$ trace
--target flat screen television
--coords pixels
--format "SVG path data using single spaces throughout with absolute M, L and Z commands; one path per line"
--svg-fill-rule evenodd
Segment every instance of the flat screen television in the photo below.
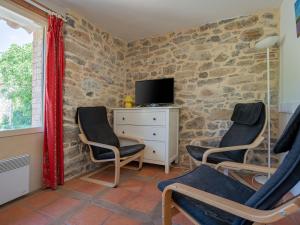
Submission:
M 174 102 L 174 78 L 168 78 L 166 79 L 146 80 L 140 81 L 136 81 L 135 86 L 135 103 L 137 106 L 162 105 L 173 104 Z

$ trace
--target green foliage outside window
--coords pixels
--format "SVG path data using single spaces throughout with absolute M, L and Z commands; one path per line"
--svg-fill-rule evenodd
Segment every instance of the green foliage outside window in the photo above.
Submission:
M 4 52 L 0 55 L 0 97 L 10 101 L 11 103 L 11 109 L 9 113 L 4 115 L 0 121 L 0 130 L 7 129 L 25 128 L 31 126 L 32 114 L 32 44 L 28 44 L 21 46 L 14 44 L 12 44 L 8 50 Z

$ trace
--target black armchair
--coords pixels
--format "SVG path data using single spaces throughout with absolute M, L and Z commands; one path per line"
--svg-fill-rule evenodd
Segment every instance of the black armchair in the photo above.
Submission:
M 172 216 L 179 211 L 183 212 L 190 220 L 196 224 L 207 225 L 236 225 L 265 224 L 272 223 L 284 218 L 294 213 L 300 209 L 300 195 L 281 205 L 277 205 L 281 198 L 290 191 L 300 180 L 300 105 L 289 122 L 284 132 L 274 147 L 273 151 L 275 154 L 289 152 L 277 170 L 258 166 L 227 162 L 219 164 L 216 168 L 243 169 L 258 172 L 272 173 L 271 178 L 257 191 L 232 178 L 227 176 L 213 168 L 206 165 L 202 165 L 194 170 L 180 177 L 161 182 L 157 185 L 163 193 L 163 225 L 170 225 Z
M 226 161 L 245 163 L 249 151 L 260 145 L 264 139 L 263 134 L 265 130 L 267 122 L 266 116 L 266 112 L 264 103 L 260 102 L 259 103 L 241 104 L 236 105 L 231 119 L 233 124 L 223 137 L 219 138 L 214 137 L 210 138 L 202 138 L 193 140 L 191 144 L 186 147 L 190 157 L 191 169 L 193 161 L 196 165 L 205 164 L 215 164 Z M 204 146 L 203 142 L 209 139 L 213 140 L 216 139 L 220 139 L 219 147 L 212 147 Z
M 87 145 L 90 152 L 90 157 L 92 161 L 96 163 L 107 162 L 114 162 L 115 166 L 115 176 L 114 181 L 115 182 L 111 183 L 97 179 L 89 178 L 94 174 L 100 171 L 93 172 L 81 178 L 81 179 L 86 180 L 91 182 L 108 186 L 112 187 L 116 187 L 119 182 L 120 172 L 120 168 L 125 165 L 134 160 L 139 159 L 139 165 L 138 169 L 142 169 L 144 151 L 145 147 L 143 140 L 137 137 L 133 137 L 126 135 L 116 135 L 113 130 L 110 126 L 107 117 L 107 112 L 105 107 L 101 106 L 102 107 L 79 107 L 77 110 L 76 121 L 77 119 L 79 125 L 80 131 L 79 137 L 83 145 Z M 127 146 L 121 146 L 119 139 L 126 139 L 131 141 L 136 142 L 136 144 Z

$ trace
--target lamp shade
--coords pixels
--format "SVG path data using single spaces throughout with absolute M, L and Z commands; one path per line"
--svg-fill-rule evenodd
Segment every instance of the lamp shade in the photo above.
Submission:
M 278 36 L 272 36 L 268 37 L 258 42 L 255 46 L 256 49 L 264 49 L 273 47 L 275 44 L 279 43 L 280 39 L 280 37 Z

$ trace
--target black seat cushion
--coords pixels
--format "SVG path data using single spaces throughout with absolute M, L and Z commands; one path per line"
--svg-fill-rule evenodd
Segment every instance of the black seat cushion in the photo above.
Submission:
M 172 179 L 161 182 L 158 184 L 158 188 L 163 191 L 165 187 L 171 184 L 175 183 L 179 183 L 187 185 L 195 188 L 201 190 L 226 198 L 239 203 L 244 204 L 255 192 L 255 191 L 233 179 L 225 175 L 206 165 L 202 165 L 194 170 L 182 176 Z M 237 217 L 231 214 L 225 212 L 219 209 L 213 207 L 191 198 L 185 196 L 181 194 L 174 192 L 172 197 L 176 204 L 177 204 L 186 212 L 191 216 L 198 222 L 203 225 L 225 225 L 231 224 Z
M 199 161 L 202 161 L 204 153 L 210 148 L 204 148 L 204 147 L 188 145 L 187 147 L 186 145 L 187 150 L 190 155 L 190 156 Z M 222 153 L 214 153 L 209 155 L 207 159 L 207 162 L 217 164 L 221 162 L 228 161 L 234 161 L 225 154 L 221 152 Z
M 119 148 L 120 152 L 120 156 L 121 158 L 131 156 L 139 152 L 145 148 L 145 145 L 143 144 L 135 144 L 137 145 L 123 146 Z M 113 151 L 109 151 L 109 152 L 97 154 L 93 154 L 95 159 L 100 160 L 114 159 L 115 157 Z

